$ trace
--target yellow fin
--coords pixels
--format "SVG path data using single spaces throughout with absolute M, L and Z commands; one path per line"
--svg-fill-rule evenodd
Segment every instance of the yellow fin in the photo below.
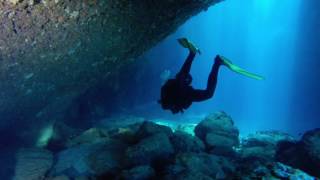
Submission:
M 193 43 L 186 38 L 180 38 L 178 39 L 177 39 L 180 45 L 184 47 L 185 48 L 187 48 L 194 53 L 195 53 L 199 52 L 197 53 L 201 54 L 200 49 L 196 47 Z
M 247 71 L 239 67 L 234 64 L 229 60 L 226 58 L 222 56 L 220 56 L 223 62 L 223 64 L 231 70 L 237 73 L 241 74 L 250 78 L 252 78 L 258 80 L 262 80 L 265 78 L 261 76 Z

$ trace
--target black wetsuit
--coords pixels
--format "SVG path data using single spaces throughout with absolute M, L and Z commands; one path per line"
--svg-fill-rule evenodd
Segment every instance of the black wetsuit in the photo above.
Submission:
M 208 76 L 207 88 L 204 90 L 195 89 L 190 85 L 192 78 L 190 74 L 190 71 L 192 63 L 196 54 L 190 51 L 190 52 L 181 69 L 176 75 L 175 79 L 170 79 L 162 86 L 161 91 L 161 100 L 159 101 L 161 104 L 163 109 L 170 109 L 174 113 L 183 112 L 183 109 L 187 109 L 193 102 L 198 102 L 203 101 L 209 99 L 213 96 L 216 86 L 217 82 L 217 78 L 220 65 L 219 56 L 216 57 L 214 65 L 212 67 L 209 77 Z

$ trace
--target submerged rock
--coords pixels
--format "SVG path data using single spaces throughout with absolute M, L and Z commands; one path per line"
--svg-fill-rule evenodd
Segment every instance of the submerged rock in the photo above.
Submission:
M 196 180 L 194 179 L 199 180 L 212 180 L 216 179 L 202 173 L 193 171 L 192 172 L 188 171 L 184 171 L 181 173 L 176 177 L 173 179 L 182 180 Z M 169 177 L 168 180 L 170 179 Z
M 165 133 L 160 133 L 149 136 L 143 139 L 137 144 L 129 147 L 126 151 L 126 157 L 128 162 L 133 165 L 144 165 L 158 163 L 165 163 L 174 153 L 174 149 L 171 144 L 168 137 Z
M 197 137 L 181 131 L 176 131 L 170 139 L 171 142 L 174 148 L 176 153 L 187 152 L 201 152 L 205 150 L 205 146 L 201 140 Z
M 303 150 L 304 150 L 310 159 L 311 160 L 310 165 L 312 164 L 313 168 L 312 172 L 318 176 L 319 178 L 320 176 L 320 135 L 320 129 L 314 129 L 316 130 L 309 131 L 304 134 L 301 141 L 302 141 Z
M 294 143 L 295 139 L 291 136 L 285 133 L 284 133 L 277 131 L 261 131 L 259 132 L 254 133 L 256 134 L 251 134 L 241 140 L 241 146 L 239 151 L 241 158 L 255 159 L 259 159 L 265 161 L 274 161 L 275 159 L 277 148 L 279 143 L 286 142 L 290 142 Z
M 135 179 L 139 180 L 148 179 L 191 179 L 201 179 L 205 180 L 216 179 L 240 179 L 244 180 L 253 179 L 306 179 L 314 180 L 315 178 L 297 169 L 301 169 L 317 177 L 317 160 L 319 129 L 307 132 L 299 143 L 287 134 L 275 131 L 258 132 L 243 139 L 236 155 L 226 153 L 217 155 L 214 147 L 209 147 L 208 140 L 211 133 L 218 133 L 224 135 L 228 132 L 238 132 L 231 120 L 225 113 L 218 112 L 198 124 L 196 132 L 197 136 L 193 136 L 185 132 L 179 131 L 172 132 L 169 127 L 149 122 L 136 123 L 119 128 L 108 130 L 101 128 L 93 128 L 83 132 L 78 136 L 74 137 L 70 146 L 64 146 L 64 150 L 56 154 L 56 162 L 52 164 L 53 158 L 51 153 L 45 150 L 35 150 L 21 151 L 16 157 L 20 157 L 17 164 L 16 177 L 34 177 L 49 180 L 64 180 L 73 179 L 77 180 L 102 179 Z M 236 141 L 238 136 L 233 136 L 235 140 L 228 136 L 222 136 L 225 138 L 229 137 L 228 141 Z M 232 148 L 234 144 L 227 144 L 228 148 Z M 205 137 L 204 144 L 199 137 Z M 280 159 L 284 164 L 276 162 Z M 35 168 L 41 170 L 36 172 Z
M 308 131 L 305 133 L 300 141 L 295 143 L 286 142 L 279 144 L 277 151 L 277 160 L 281 162 L 289 165 L 295 168 L 298 168 L 314 176 L 316 176 L 320 178 L 320 170 L 319 172 L 320 166 L 320 129 L 313 129 L 315 130 Z
M 137 139 L 142 139 L 149 136 L 154 135 L 158 133 L 163 133 L 170 137 L 173 133 L 170 127 L 162 125 L 160 125 L 150 121 L 144 121 L 141 125 L 139 129 L 136 134 Z
M 129 180 L 147 180 L 151 179 L 155 177 L 155 172 L 153 168 L 147 165 L 143 165 L 145 166 L 138 166 L 133 168 L 129 170 L 124 170 L 121 174 L 120 179 Z
M 100 128 L 91 128 L 85 131 L 81 134 L 80 135 L 75 137 L 71 139 L 66 142 L 66 146 L 69 147 L 81 144 L 88 144 L 98 143 L 99 141 L 103 141 L 108 138 L 108 134 L 107 130 Z
M 46 178 L 45 180 L 70 180 L 70 178 L 68 176 L 62 175 L 61 176 L 51 177 Z M 86 180 L 88 179 L 83 179 Z
M 276 163 L 272 166 L 271 170 L 272 174 L 276 177 L 281 179 L 300 180 L 298 179 L 309 180 L 315 180 L 315 177 L 313 177 L 307 174 L 300 170 L 292 168 L 292 167 L 284 165 L 285 164 L 280 163 Z
M 285 180 L 316 180 L 316 178 L 311 176 L 304 172 L 298 169 L 295 169 L 289 166 L 277 162 L 273 162 L 266 165 L 260 165 L 255 167 L 251 166 L 245 166 L 245 164 L 241 164 L 246 170 L 242 169 L 242 171 L 236 173 L 239 175 L 235 176 L 235 177 L 240 179 L 264 179 Z
M 98 122 L 98 126 L 109 130 L 121 128 L 125 128 L 129 127 L 133 124 L 137 123 L 138 124 L 142 123 L 147 120 L 146 119 L 142 117 L 140 117 L 129 115 L 116 115 L 118 116 L 113 116 L 108 118 L 104 118 Z
M 208 149 L 210 151 L 216 154 L 226 155 L 234 153 L 233 152 L 233 147 L 238 146 L 239 144 L 239 130 L 235 127 L 233 122 L 230 116 L 229 116 L 224 112 L 218 112 L 208 116 L 196 126 L 195 131 L 196 136 L 200 138 L 204 142 Z
M 175 165 L 177 165 L 184 168 L 184 169 L 179 175 L 178 173 L 178 177 L 191 176 L 195 175 L 206 176 L 216 179 L 226 179 L 228 175 L 232 174 L 233 173 L 235 169 L 234 165 L 224 158 L 222 157 L 217 156 L 204 153 L 181 153 L 176 156 Z
M 44 178 L 51 167 L 53 163 L 53 156 L 51 152 L 43 149 L 37 149 L 22 149 L 17 153 L 16 158 L 17 161 L 15 171 L 14 180 L 27 180 L 25 179 L 33 180 L 42 179 Z
M 121 166 L 123 162 L 124 152 L 127 146 L 119 141 L 114 140 L 110 139 L 105 139 L 103 142 L 101 141 L 97 143 L 87 144 L 83 144 L 72 147 L 61 152 L 57 156 L 57 161 L 50 173 L 52 175 L 60 175 L 64 174 L 70 177 L 75 177 L 83 175 L 87 176 L 94 175 L 99 175 L 107 173 L 116 173 Z
M 131 145 L 135 144 L 140 140 L 138 139 L 137 139 L 136 135 L 140 128 L 141 124 L 142 123 L 133 123 L 135 124 L 131 124 L 125 127 L 123 127 L 112 129 L 109 131 L 108 132 L 111 138 L 119 140 L 127 144 Z

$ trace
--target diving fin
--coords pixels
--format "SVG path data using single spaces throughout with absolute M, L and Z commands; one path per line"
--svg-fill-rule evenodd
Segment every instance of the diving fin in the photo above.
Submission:
M 181 38 L 177 39 L 180 45 L 184 47 L 185 48 L 187 48 L 192 52 L 196 54 L 197 53 L 201 54 L 200 49 L 198 48 L 191 42 L 186 38 Z
M 239 67 L 234 64 L 229 60 L 226 58 L 222 56 L 218 56 L 221 58 L 222 62 L 223 66 L 224 65 L 232 71 L 233 71 L 240 74 L 248 77 L 251 78 L 258 80 L 263 80 L 264 78 L 264 77 L 257 75 L 253 73 L 247 71 Z

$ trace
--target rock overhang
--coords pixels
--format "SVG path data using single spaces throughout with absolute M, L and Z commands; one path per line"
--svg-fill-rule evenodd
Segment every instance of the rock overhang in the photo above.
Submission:
M 50 1 L 46 0 L 37 1 L 31 0 L 8 0 L 0 3 L 0 62 L 0 114 L 1 118 L 0 129 L 9 128 L 21 128 L 40 126 L 49 122 L 63 120 L 65 112 L 73 100 L 95 84 L 103 82 L 113 86 L 111 79 L 115 79 L 120 68 L 124 66 L 155 45 L 175 30 L 189 18 L 221 0 L 167 0 L 159 1 L 145 0 L 137 2 L 130 0 L 80 0 L 73 0 L 69 1 L 57 0 Z

